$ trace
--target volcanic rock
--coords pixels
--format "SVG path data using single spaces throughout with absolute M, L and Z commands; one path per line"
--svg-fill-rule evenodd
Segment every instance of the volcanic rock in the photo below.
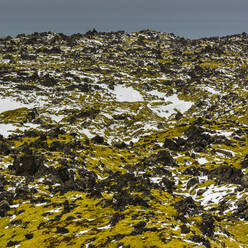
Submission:
M 201 209 L 201 207 L 198 207 L 194 201 L 191 197 L 188 197 L 180 201 L 172 205 L 177 209 L 178 213 L 185 215 L 187 214 L 191 216 L 197 214 Z
M 222 183 L 226 183 L 241 184 L 241 182 L 243 175 L 241 169 L 236 168 L 231 165 L 230 166 L 226 165 L 222 165 L 214 169 L 209 172 L 209 176 L 216 179 L 220 182 Z
M 7 213 L 8 209 L 9 211 L 10 209 L 9 203 L 5 200 L 2 200 L 0 203 L 0 217 L 4 217 Z
M 14 169 L 17 176 L 34 176 L 43 165 L 43 160 L 40 156 L 33 154 L 32 150 L 27 149 L 27 150 L 24 151 L 24 155 L 18 156 L 15 159 L 13 163 L 12 169 Z
M 207 236 L 209 237 L 213 236 L 214 232 L 214 221 L 213 217 L 209 214 L 203 214 L 202 217 L 202 221 L 199 225 L 199 227 L 202 233 Z

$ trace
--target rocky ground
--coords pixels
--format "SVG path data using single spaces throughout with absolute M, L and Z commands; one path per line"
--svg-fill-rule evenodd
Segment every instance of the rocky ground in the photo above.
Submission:
M 29 35 L 21 34 L 14 38 L 8 36 L 0 40 L 0 247 L 55 247 L 117 247 L 121 248 L 190 247 L 248 247 L 248 113 L 247 109 L 248 85 L 248 34 L 190 40 L 173 35 L 146 30 L 130 34 L 124 32 L 102 33 L 93 30 L 83 34 L 66 35 L 58 33 L 36 33 Z

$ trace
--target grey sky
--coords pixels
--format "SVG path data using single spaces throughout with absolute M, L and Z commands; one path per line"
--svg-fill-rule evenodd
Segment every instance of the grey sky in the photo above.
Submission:
M 166 15 L 170 17 L 181 15 L 188 17 L 203 15 L 204 17 L 213 16 L 220 18 L 239 18 L 247 14 L 248 6 L 248 0 L 68 0 L 0 0 L 0 13 L 2 17 L 72 17 L 79 17 L 96 15 L 100 17 L 110 17 L 108 16 L 121 17 L 129 16 L 132 17 L 142 17 L 146 16 L 155 18 L 157 17 Z
M 224 32 L 237 33 L 241 31 L 248 31 L 246 25 L 248 21 L 247 15 L 248 11 L 248 0 L 0 0 L 0 20 L 7 19 L 13 23 L 19 19 L 27 19 L 37 21 L 38 19 L 42 20 L 63 19 L 64 21 L 77 18 L 82 20 L 86 20 L 90 24 L 102 27 L 104 22 L 106 28 L 109 22 L 113 27 L 118 29 L 118 22 L 121 30 L 125 26 L 127 22 L 132 22 L 133 29 L 137 23 L 137 28 L 142 27 L 161 29 L 158 31 L 168 31 L 163 29 L 177 29 L 177 25 L 181 25 L 181 29 L 188 22 L 189 28 L 192 28 L 190 32 L 194 31 L 194 27 L 200 29 L 200 21 L 202 24 L 202 29 L 208 27 L 209 31 L 213 26 L 213 35 L 219 27 L 219 32 Z M 51 21 L 49 28 L 56 28 Z M 5 29 L 3 22 L 0 28 Z M 160 25 L 164 23 L 163 27 Z

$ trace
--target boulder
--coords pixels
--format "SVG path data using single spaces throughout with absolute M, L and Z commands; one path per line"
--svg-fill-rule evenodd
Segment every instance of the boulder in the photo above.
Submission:
M 0 155 L 9 155 L 11 151 L 11 145 L 10 147 L 9 143 L 2 139 L 2 141 L 0 138 Z
M 33 154 L 32 150 L 26 149 L 24 151 L 24 155 L 16 156 L 14 160 L 13 164 L 10 169 L 14 169 L 17 176 L 34 176 L 43 165 L 43 160 L 44 160 L 41 156 L 34 154 Z
M 70 232 L 69 231 L 67 228 L 63 227 L 57 227 L 57 233 L 65 234 Z
M 103 144 L 104 142 L 104 138 L 98 135 L 94 137 L 90 140 L 94 143 L 97 144 Z
M 246 159 L 241 162 L 242 169 L 246 169 L 248 166 L 248 159 Z
M 164 186 L 169 193 L 172 193 L 173 191 L 174 188 L 175 190 L 175 182 L 171 180 L 166 177 L 163 177 L 161 181 L 162 186 Z
M 7 244 L 7 247 L 14 247 L 12 246 L 19 247 L 17 246 L 21 243 L 18 241 L 14 241 L 10 240 Z
M 243 187 L 248 188 L 248 172 L 246 175 L 245 173 L 241 180 L 241 183 Z
M 9 211 L 10 210 L 10 206 L 8 202 L 6 200 L 2 200 L 0 203 L 0 217 L 2 217 L 6 216 L 8 210 Z
M 173 151 L 177 151 L 179 150 L 179 146 L 176 142 L 171 139 L 166 138 L 164 142 L 164 146 L 163 144 L 164 147 L 169 149 Z
M 214 169 L 209 172 L 209 176 L 216 179 L 221 183 L 228 183 L 237 184 L 241 184 L 243 176 L 241 169 L 236 168 L 231 165 L 220 165 L 220 166 Z
M 190 179 L 187 183 L 187 189 L 189 189 L 198 183 L 199 183 L 199 179 L 196 177 L 194 177 Z
M 46 74 L 42 79 L 41 77 L 41 82 L 40 80 L 41 85 L 48 87 L 52 87 L 56 85 L 58 82 L 54 77 L 49 75 L 50 74 Z
M 187 215 L 192 216 L 196 214 L 199 214 L 200 210 L 202 210 L 203 209 L 199 206 L 197 206 L 195 202 L 192 198 L 193 197 L 188 197 L 184 199 L 173 204 L 174 208 L 177 209 L 178 213 L 184 215 L 189 214 Z
M 169 152 L 165 150 L 161 150 L 156 154 L 154 154 L 149 157 L 146 159 L 145 160 L 146 162 L 153 163 L 160 163 L 166 166 L 175 166 L 176 164 L 173 158 Z
M 203 234 L 209 237 L 212 237 L 214 234 L 214 229 L 215 225 L 214 224 L 214 220 L 211 214 L 203 214 L 202 217 L 202 221 L 199 225 L 199 228 Z

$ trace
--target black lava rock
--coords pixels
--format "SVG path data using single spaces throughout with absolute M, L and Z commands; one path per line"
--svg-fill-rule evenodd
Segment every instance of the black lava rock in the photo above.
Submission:
M 241 169 L 236 168 L 231 165 L 230 166 L 226 165 L 222 165 L 218 167 L 209 172 L 209 176 L 213 178 L 216 178 L 219 182 L 224 183 L 230 183 L 237 184 L 241 184 L 243 175 Z
M 211 248 L 209 240 L 208 240 L 203 237 L 199 235 L 194 235 L 191 239 L 192 241 L 203 245 L 206 247 L 204 248 Z
M 32 234 L 27 234 L 24 236 L 28 239 L 32 239 L 34 235 Z
M 168 151 L 164 150 L 160 150 L 157 154 L 154 154 L 150 156 L 151 157 L 145 159 L 145 162 L 149 164 L 156 163 L 160 163 L 166 166 L 175 166 L 176 164 L 171 155 Z
M 64 227 L 57 227 L 57 233 L 59 233 L 64 234 L 69 233 L 69 230 Z
M 56 79 L 48 74 L 46 74 L 41 80 L 41 82 L 40 80 L 41 85 L 48 87 L 52 87 L 56 85 L 58 82 Z
M 20 244 L 20 242 L 18 241 L 10 241 L 7 243 L 7 247 L 10 247 L 15 246 Z
M 188 197 L 180 201 L 173 204 L 174 208 L 176 208 L 178 212 L 179 213 L 185 215 L 187 214 L 191 216 L 199 213 L 201 209 L 201 207 L 198 207 L 194 201 L 191 197 Z
M 24 155 L 19 156 L 15 157 L 13 164 L 11 169 L 14 169 L 17 176 L 31 176 L 35 175 L 38 171 L 43 165 L 43 157 L 39 156 L 40 155 L 33 154 L 32 150 L 31 150 L 27 148 L 23 149 Z
M 166 139 L 164 143 L 164 147 L 169 149 L 173 151 L 178 151 L 179 149 L 179 148 L 178 144 L 174 141 L 170 139 Z
M 187 185 L 187 189 L 191 188 L 192 187 L 196 184 L 199 183 L 199 179 L 197 177 L 193 177 L 195 178 L 191 178 L 188 182 Z
M 199 225 L 199 228 L 203 234 L 209 237 L 212 237 L 214 233 L 214 220 L 211 214 L 203 214 L 202 217 L 202 221 Z
M 10 208 L 9 203 L 5 200 L 4 200 L 0 202 L 0 217 L 4 217 L 7 213 L 8 210 L 9 212 Z
M 94 143 L 97 144 L 103 144 L 104 142 L 104 138 L 98 135 L 94 137 L 90 140 Z

